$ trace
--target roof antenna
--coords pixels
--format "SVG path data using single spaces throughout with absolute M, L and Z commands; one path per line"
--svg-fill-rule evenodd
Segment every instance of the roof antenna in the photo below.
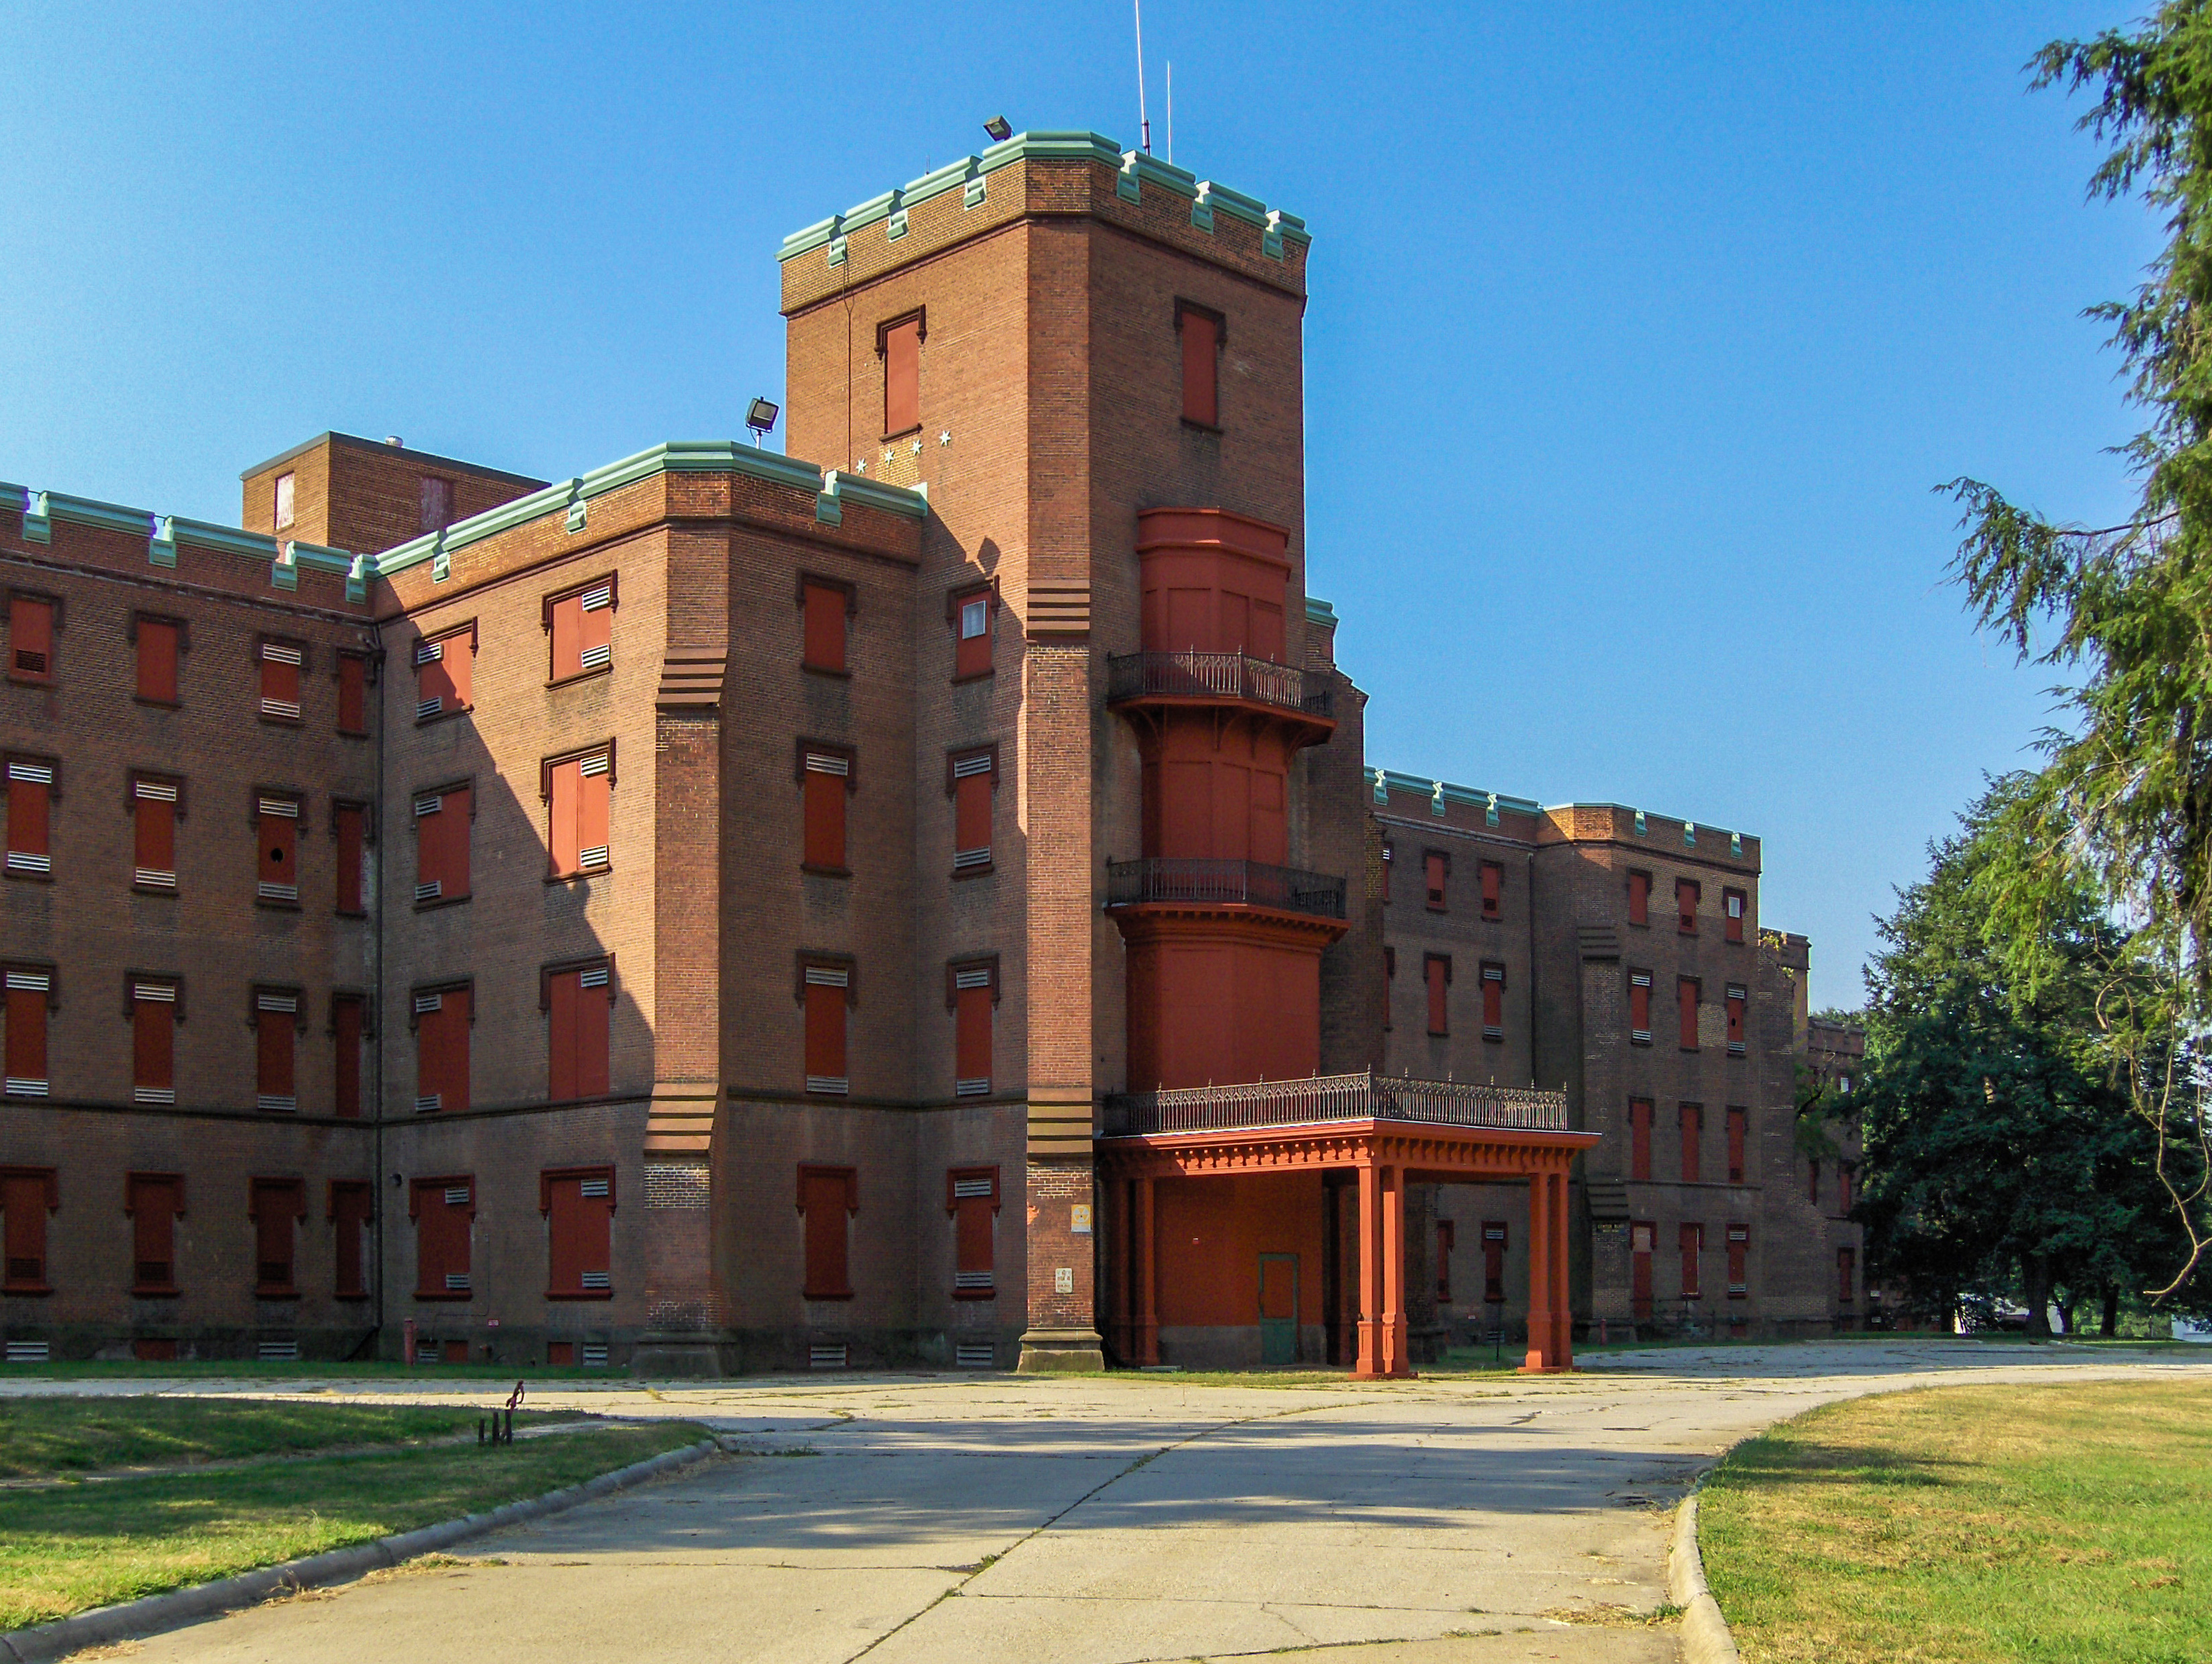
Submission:
M 1167 158 L 1169 164 L 1172 167 L 1174 155 L 1173 137 L 1172 64 L 1169 59 L 1165 65 L 1166 74 L 1165 79 L 1167 106 Z
M 1142 56 L 1141 18 L 1141 0 L 1133 0 L 1135 19 L 1138 77 L 1139 82 L 1141 147 L 1146 155 L 1151 155 L 1149 124 L 1146 108 L 1146 92 Z

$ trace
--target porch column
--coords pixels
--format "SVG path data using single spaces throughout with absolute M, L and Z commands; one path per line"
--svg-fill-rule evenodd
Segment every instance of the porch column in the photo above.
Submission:
M 1148 1174 L 1137 1178 L 1133 1186 L 1132 1275 L 1134 1297 L 1134 1357 L 1141 1366 L 1158 1363 L 1154 1213 L 1154 1178 Z
M 1370 1162 L 1363 1162 L 1357 1169 L 1359 1192 L 1358 1350 L 1354 1374 L 1358 1378 L 1374 1378 L 1384 1374 L 1381 1329 L 1382 1289 L 1381 1262 L 1382 1209 L 1379 1190 L 1380 1171 Z
M 1529 1288 L 1527 1320 L 1528 1347 L 1522 1368 L 1526 1372 L 1547 1369 L 1553 1342 L 1552 1275 L 1553 1266 L 1550 1174 L 1540 1172 L 1531 1178 L 1529 1192 Z
M 1382 1373 L 1391 1377 L 1410 1377 L 1413 1373 L 1408 1359 L 1406 1275 L 1405 1207 L 1405 1169 L 1394 1167 L 1382 1170 L 1381 1187 L 1383 1208 L 1382 1257 L 1383 1307 Z
M 1572 1368 L 1571 1288 L 1568 1267 L 1569 1239 L 1568 1176 L 1564 1170 L 1552 1174 L 1553 1199 L 1549 1211 L 1552 1227 L 1553 1259 L 1551 1277 L 1554 1323 L 1553 1367 L 1563 1370 Z

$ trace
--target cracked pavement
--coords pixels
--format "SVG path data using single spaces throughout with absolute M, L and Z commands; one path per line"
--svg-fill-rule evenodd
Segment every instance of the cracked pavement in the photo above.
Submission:
M 1674 1626 L 1643 1622 L 1662 1601 L 1671 1508 L 1712 1458 L 1758 1428 L 1838 1397 L 1950 1382 L 2191 1373 L 2212 1381 L 2212 1357 L 1905 1339 L 1616 1354 L 1566 1377 L 1436 1376 L 1393 1384 L 1197 1385 L 1169 1376 L 771 1377 L 701 1384 L 551 1383 L 532 1392 L 531 1407 L 699 1419 L 720 1431 L 732 1452 L 679 1476 L 463 1546 L 465 1559 L 292 1598 L 149 1639 L 134 1656 L 154 1661 L 353 1664 L 370 1653 L 429 1664 L 538 1655 L 773 1661 L 777 1664 L 966 1664 L 1005 1659 L 1114 1664 L 1325 1649 L 1334 1661 L 1674 1660 Z M 11 1382 L 0 1391 L 151 1391 L 383 1400 L 488 1398 L 488 1383 L 441 1382 L 430 1379 L 289 1384 Z

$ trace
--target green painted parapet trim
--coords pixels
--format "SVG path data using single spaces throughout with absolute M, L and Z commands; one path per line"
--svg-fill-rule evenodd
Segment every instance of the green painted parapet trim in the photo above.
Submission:
M 1306 616 L 1309 622 L 1316 626 L 1334 629 L 1340 621 L 1331 604 L 1325 600 L 1309 595 L 1305 600 Z
M 1528 816 L 1540 815 L 1543 807 L 1536 800 L 1472 788 L 1429 777 L 1413 775 L 1399 771 L 1371 768 L 1368 771 L 1379 803 L 1391 793 L 1415 795 L 1430 800 L 1432 813 L 1442 816 L 1445 805 L 1453 803 L 1485 809 L 1486 815 L 1502 811 Z
M 21 513 L 27 507 L 29 494 L 26 488 L 0 482 L 0 507 Z
M 45 505 L 41 512 L 46 518 L 147 537 L 153 536 L 155 517 L 145 511 L 50 492 L 39 493 Z
M 1037 131 L 1019 133 L 974 155 L 964 157 L 787 236 L 777 252 L 780 263 L 839 243 L 854 230 L 891 217 L 955 188 L 963 188 L 968 207 L 985 199 L 973 186 L 990 173 L 1018 161 L 1032 160 L 1091 160 L 1121 170 L 1116 191 L 1125 197 L 1145 181 L 1176 191 L 1198 204 L 1217 209 L 1261 228 L 1267 236 L 1307 245 L 1312 240 L 1304 222 L 1293 215 L 1269 211 L 1262 203 L 1137 151 L 1124 151 L 1117 141 L 1088 131 Z
M 279 545 L 275 537 L 172 515 L 162 519 L 155 539 L 173 546 L 187 545 L 210 550 L 260 562 L 273 562 L 279 554 Z

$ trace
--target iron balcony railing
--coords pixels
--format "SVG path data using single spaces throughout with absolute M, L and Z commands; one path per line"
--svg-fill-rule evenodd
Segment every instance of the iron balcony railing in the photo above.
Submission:
M 1346 918 L 1346 882 L 1345 878 L 1250 861 L 1193 858 L 1150 858 L 1108 865 L 1108 907 L 1112 908 L 1152 902 L 1251 905 L 1331 920 Z
M 1109 1137 L 1224 1131 L 1367 1119 L 1522 1131 L 1568 1132 L 1567 1105 L 1564 1093 L 1383 1076 L 1364 1072 L 1254 1084 L 1171 1090 L 1108 1096 L 1103 1104 L 1103 1135 Z
M 1152 697 L 1216 698 L 1264 704 L 1327 720 L 1333 720 L 1333 687 L 1328 677 L 1236 653 L 1182 652 L 1143 652 L 1109 658 L 1109 699 L 1115 702 Z

